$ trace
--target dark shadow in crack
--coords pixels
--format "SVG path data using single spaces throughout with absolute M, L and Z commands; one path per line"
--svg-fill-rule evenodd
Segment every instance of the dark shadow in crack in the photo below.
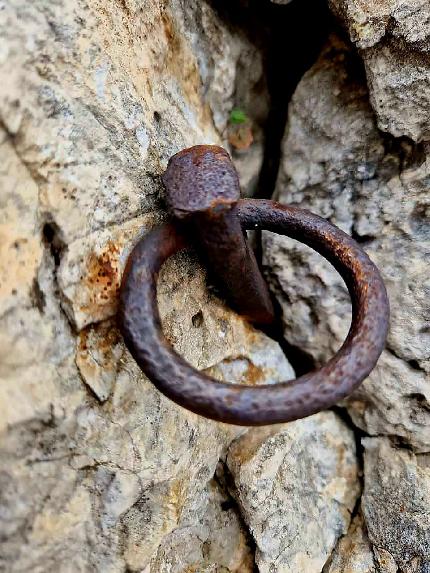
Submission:
M 264 138 L 264 154 L 262 166 L 258 179 L 256 198 L 271 198 L 274 192 L 281 158 L 281 146 L 288 117 L 288 106 L 296 87 L 303 75 L 314 63 L 331 31 L 338 28 L 328 8 L 327 0 L 294 0 L 286 5 L 275 4 L 269 0 L 210 0 L 211 4 L 220 17 L 230 26 L 243 32 L 262 52 L 266 83 L 269 95 L 269 111 L 263 126 Z M 284 337 L 281 308 L 273 295 L 272 300 L 276 309 L 277 321 L 272 325 L 264 329 L 265 334 L 279 343 L 298 376 L 305 374 L 315 368 L 315 363 L 312 357 L 300 349 L 290 344 Z M 261 233 L 256 232 L 254 239 L 254 249 L 258 262 L 262 261 Z
M 335 28 L 335 23 L 328 8 L 327 0 L 294 0 L 286 5 L 275 4 L 269 0 L 211 0 L 211 4 L 221 18 L 230 25 L 241 30 L 262 52 L 270 103 L 269 112 L 263 127 L 265 143 L 264 157 L 256 197 L 269 198 L 273 194 L 279 166 L 282 140 L 288 115 L 288 104 L 300 79 L 315 61 L 331 30 Z

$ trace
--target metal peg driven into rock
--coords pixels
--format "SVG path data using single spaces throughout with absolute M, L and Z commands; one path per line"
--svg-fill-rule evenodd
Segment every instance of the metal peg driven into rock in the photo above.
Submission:
M 195 146 L 173 156 L 163 177 L 173 222 L 164 224 L 148 233 L 134 248 L 128 260 L 121 287 L 119 313 L 120 323 L 125 342 L 136 361 L 155 386 L 168 397 L 189 410 L 216 420 L 241 425 L 262 425 L 290 421 L 310 415 L 331 406 L 357 388 L 374 367 L 384 347 L 388 329 L 389 307 L 386 290 L 378 270 L 358 244 L 349 236 L 324 219 L 307 211 L 266 200 L 240 200 L 238 178 L 227 152 L 218 146 Z M 162 333 L 156 298 L 156 282 L 159 270 L 165 260 L 181 249 L 194 246 L 203 251 L 212 270 L 220 279 L 228 298 L 237 310 L 247 318 L 256 322 L 269 322 L 273 316 L 269 293 L 242 230 L 257 227 L 291 237 L 309 246 L 329 260 L 344 279 L 352 299 L 352 322 L 347 338 L 341 348 L 326 365 L 293 381 L 257 387 L 223 383 L 194 369 L 172 349 Z
M 166 200 L 170 213 L 181 224 L 183 229 L 206 260 L 210 274 L 221 287 L 232 307 L 253 323 L 266 324 L 273 321 L 273 309 L 268 288 L 262 276 L 253 252 L 244 235 L 237 212 L 237 204 L 240 198 L 240 191 L 238 175 L 227 152 L 219 146 L 202 145 L 186 149 L 173 156 L 162 179 L 166 189 Z

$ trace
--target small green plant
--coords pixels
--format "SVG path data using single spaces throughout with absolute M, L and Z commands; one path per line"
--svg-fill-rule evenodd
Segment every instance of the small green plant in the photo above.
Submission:
M 238 125 L 246 123 L 248 121 L 248 117 L 246 113 L 242 110 L 238 108 L 234 108 L 230 113 L 230 123 L 234 125 Z

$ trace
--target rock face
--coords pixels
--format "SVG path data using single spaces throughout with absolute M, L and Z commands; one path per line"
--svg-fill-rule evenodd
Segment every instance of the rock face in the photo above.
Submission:
M 327 573 L 377 573 L 378 571 L 371 545 L 366 532 L 362 516 L 358 514 L 351 524 L 347 534 L 339 541 L 338 545 L 333 553 L 326 569 Z
M 215 480 L 209 484 L 208 501 L 204 514 L 200 519 L 193 518 L 188 525 L 177 529 L 163 541 L 150 565 L 150 572 L 171 573 L 179 573 L 185 571 L 204 573 L 226 572 L 253 573 L 254 569 L 254 556 L 253 545 L 248 532 L 243 526 L 240 516 L 230 498 Z
M 302 79 L 291 104 L 277 194 L 281 200 L 301 204 L 326 216 L 359 239 L 383 271 L 390 294 L 393 318 L 388 348 L 374 373 L 345 405 L 353 422 L 336 410 L 270 429 L 246 429 L 217 424 L 183 410 L 160 395 L 140 371 L 125 348 L 115 321 L 120 280 L 129 251 L 140 237 L 165 218 L 161 177 L 170 156 L 183 148 L 199 143 L 233 145 L 245 193 L 253 193 L 264 150 L 261 126 L 267 113 L 268 98 L 262 53 L 245 34 L 220 16 L 215 2 L 191 0 L 51 1 L 7 0 L 0 7 L 0 572 L 202 573 L 327 573 L 425 573 L 429 568 L 430 345 L 427 262 L 430 250 L 428 189 L 430 173 L 428 114 L 429 92 L 428 2 L 331 0 L 331 8 L 348 29 L 355 47 L 333 36 L 317 63 Z M 159 277 L 158 300 L 166 337 L 192 365 L 218 378 L 246 384 L 272 384 L 295 376 L 278 343 L 250 327 L 215 297 L 195 253 L 185 251 L 166 263 Z M 285 239 L 265 236 L 265 262 L 283 309 L 286 339 L 320 363 L 340 345 L 348 327 L 349 299 L 335 272 L 319 258 Z M 364 492 L 361 499 L 361 452 L 353 426 L 370 435 L 364 441 Z
M 414 454 L 410 451 L 394 447 L 389 438 L 364 438 L 364 490 L 362 500 L 362 509 L 364 517 L 360 515 L 356 517 L 347 535 L 340 542 L 333 555 L 328 573 L 395 573 L 399 571 L 418 573 L 426 572 L 430 565 L 430 518 L 429 514 L 430 478 L 430 462 L 428 454 Z
M 171 154 L 196 143 L 220 143 L 234 103 L 239 67 L 240 81 L 250 95 L 262 73 L 260 53 L 237 31 L 230 30 L 206 3 L 192 2 L 186 10 L 181 2 L 29 2 L 14 0 L 0 6 L 0 28 L 1 216 L 0 299 L 1 318 L 0 415 L 1 458 L 0 467 L 0 571 L 19 571 L 182 571 L 192 558 L 188 555 L 183 565 L 170 564 L 170 554 L 192 546 L 202 559 L 197 570 L 217 564 L 232 571 L 251 570 L 244 527 L 234 512 L 222 513 L 220 495 L 210 485 L 219 459 L 238 430 L 191 415 L 162 397 L 143 376 L 123 346 L 115 321 L 118 288 L 126 257 L 135 241 L 163 217 L 160 176 Z M 165 266 L 159 284 L 159 302 L 166 334 L 177 350 L 200 369 L 211 369 L 215 375 L 244 383 L 269 383 L 295 376 L 277 344 L 248 326 L 208 292 L 203 271 L 192 254 L 182 254 Z M 254 65 L 248 76 L 241 68 L 251 59 Z
M 430 251 L 429 190 L 430 163 L 428 99 L 430 64 L 428 57 L 428 2 L 333 2 L 331 6 L 346 25 L 358 49 L 333 34 L 318 60 L 302 79 L 291 101 L 276 194 L 280 201 L 301 206 L 328 218 L 358 240 L 380 269 L 385 280 L 391 303 L 391 324 L 387 347 L 374 371 L 355 394 L 344 403 L 354 424 L 371 437 L 364 440 L 364 493 L 361 503 L 362 514 L 356 516 L 347 534 L 338 544 L 324 570 L 330 572 L 425 572 L 429 567 L 429 521 L 425 505 L 430 484 L 427 459 L 430 448 L 430 379 L 429 294 L 428 267 Z M 340 347 L 349 327 L 350 307 L 348 294 L 340 278 L 328 263 L 309 249 L 289 239 L 266 233 L 264 240 L 268 277 L 283 309 L 285 336 L 291 344 L 305 351 L 317 364 L 321 364 Z M 419 71 L 418 75 L 405 65 L 406 59 Z
M 378 565 L 383 572 L 394 570 L 417 572 L 425 572 L 430 566 L 430 461 L 428 455 L 415 455 L 409 451 L 394 448 L 387 438 L 368 438 L 364 440 L 365 454 L 365 481 L 362 505 L 370 540 L 377 549 L 376 554 Z
M 257 545 L 256 557 L 257 569 L 263 573 L 274 571 L 281 573 L 293 573 L 301 571 L 320 573 L 339 537 L 346 533 L 359 490 L 357 461 L 353 434 L 333 412 L 325 412 L 276 428 L 266 428 L 251 430 L 233 443 L 229 450 L 227 463 L 235 484 L 234 495 L 242 508 L 243 514 Z
M 414 145 L 408 140 L 395 140 L 381 134 L 376 126 L 356 57 L 342 41 L 333 37 L 317 63 L 304 77 L 293 98 L 285 141 L 283 162 L 278 184 L 278 195 L 281 201 L 301 205 L 328 218 L 360 241 L 382 272 L 388 289 L 391 306 L 391 326 L 387 348 L 376 369 L 362 387 L 348 402 L 350 413 L 357 425 L 370 434 L 399 435 L 419 451 L 428 451 L 430 444 L 429 386 L 428 368 L 430 353 L 429 317 L 427 299 L 429 286 L 426 269 L 430 248 L 427 219 L 430 157 L 426 155 L 426 146 Z M 266 263 L 271 269 L 271 280 L 283 306 L 286 337 L 293 344 L 305 350 L 320 364 L 338 349 L 347 332 L 350 319 L 349 296 L 340 278 L 326 261 L 305 247 L 286 238 L 266 234 Z
M 428 112 L 430 101 L 430 69 L 429 65 L 430 43 L 430 4 L 425 0 L 385 0 L 378 2 L 366 0 L 329 0 L 332 9 L 347 26 L 352 40 L 360 50 L 366 69 L 371 103 L 375 111 L 379 128 L 397 137 L 406 136 L 416 142 L 429 140 L 430 136 L 430 118 Z

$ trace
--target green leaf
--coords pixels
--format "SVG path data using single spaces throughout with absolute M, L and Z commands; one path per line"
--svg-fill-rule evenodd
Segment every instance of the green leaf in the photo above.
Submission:
M 247 122 L 248 121 L 248 117 L 246 113 L 242 110 L 238 108 L 234 108 L 230 113 L 230 123 L 235 124 L 242 124 Z

